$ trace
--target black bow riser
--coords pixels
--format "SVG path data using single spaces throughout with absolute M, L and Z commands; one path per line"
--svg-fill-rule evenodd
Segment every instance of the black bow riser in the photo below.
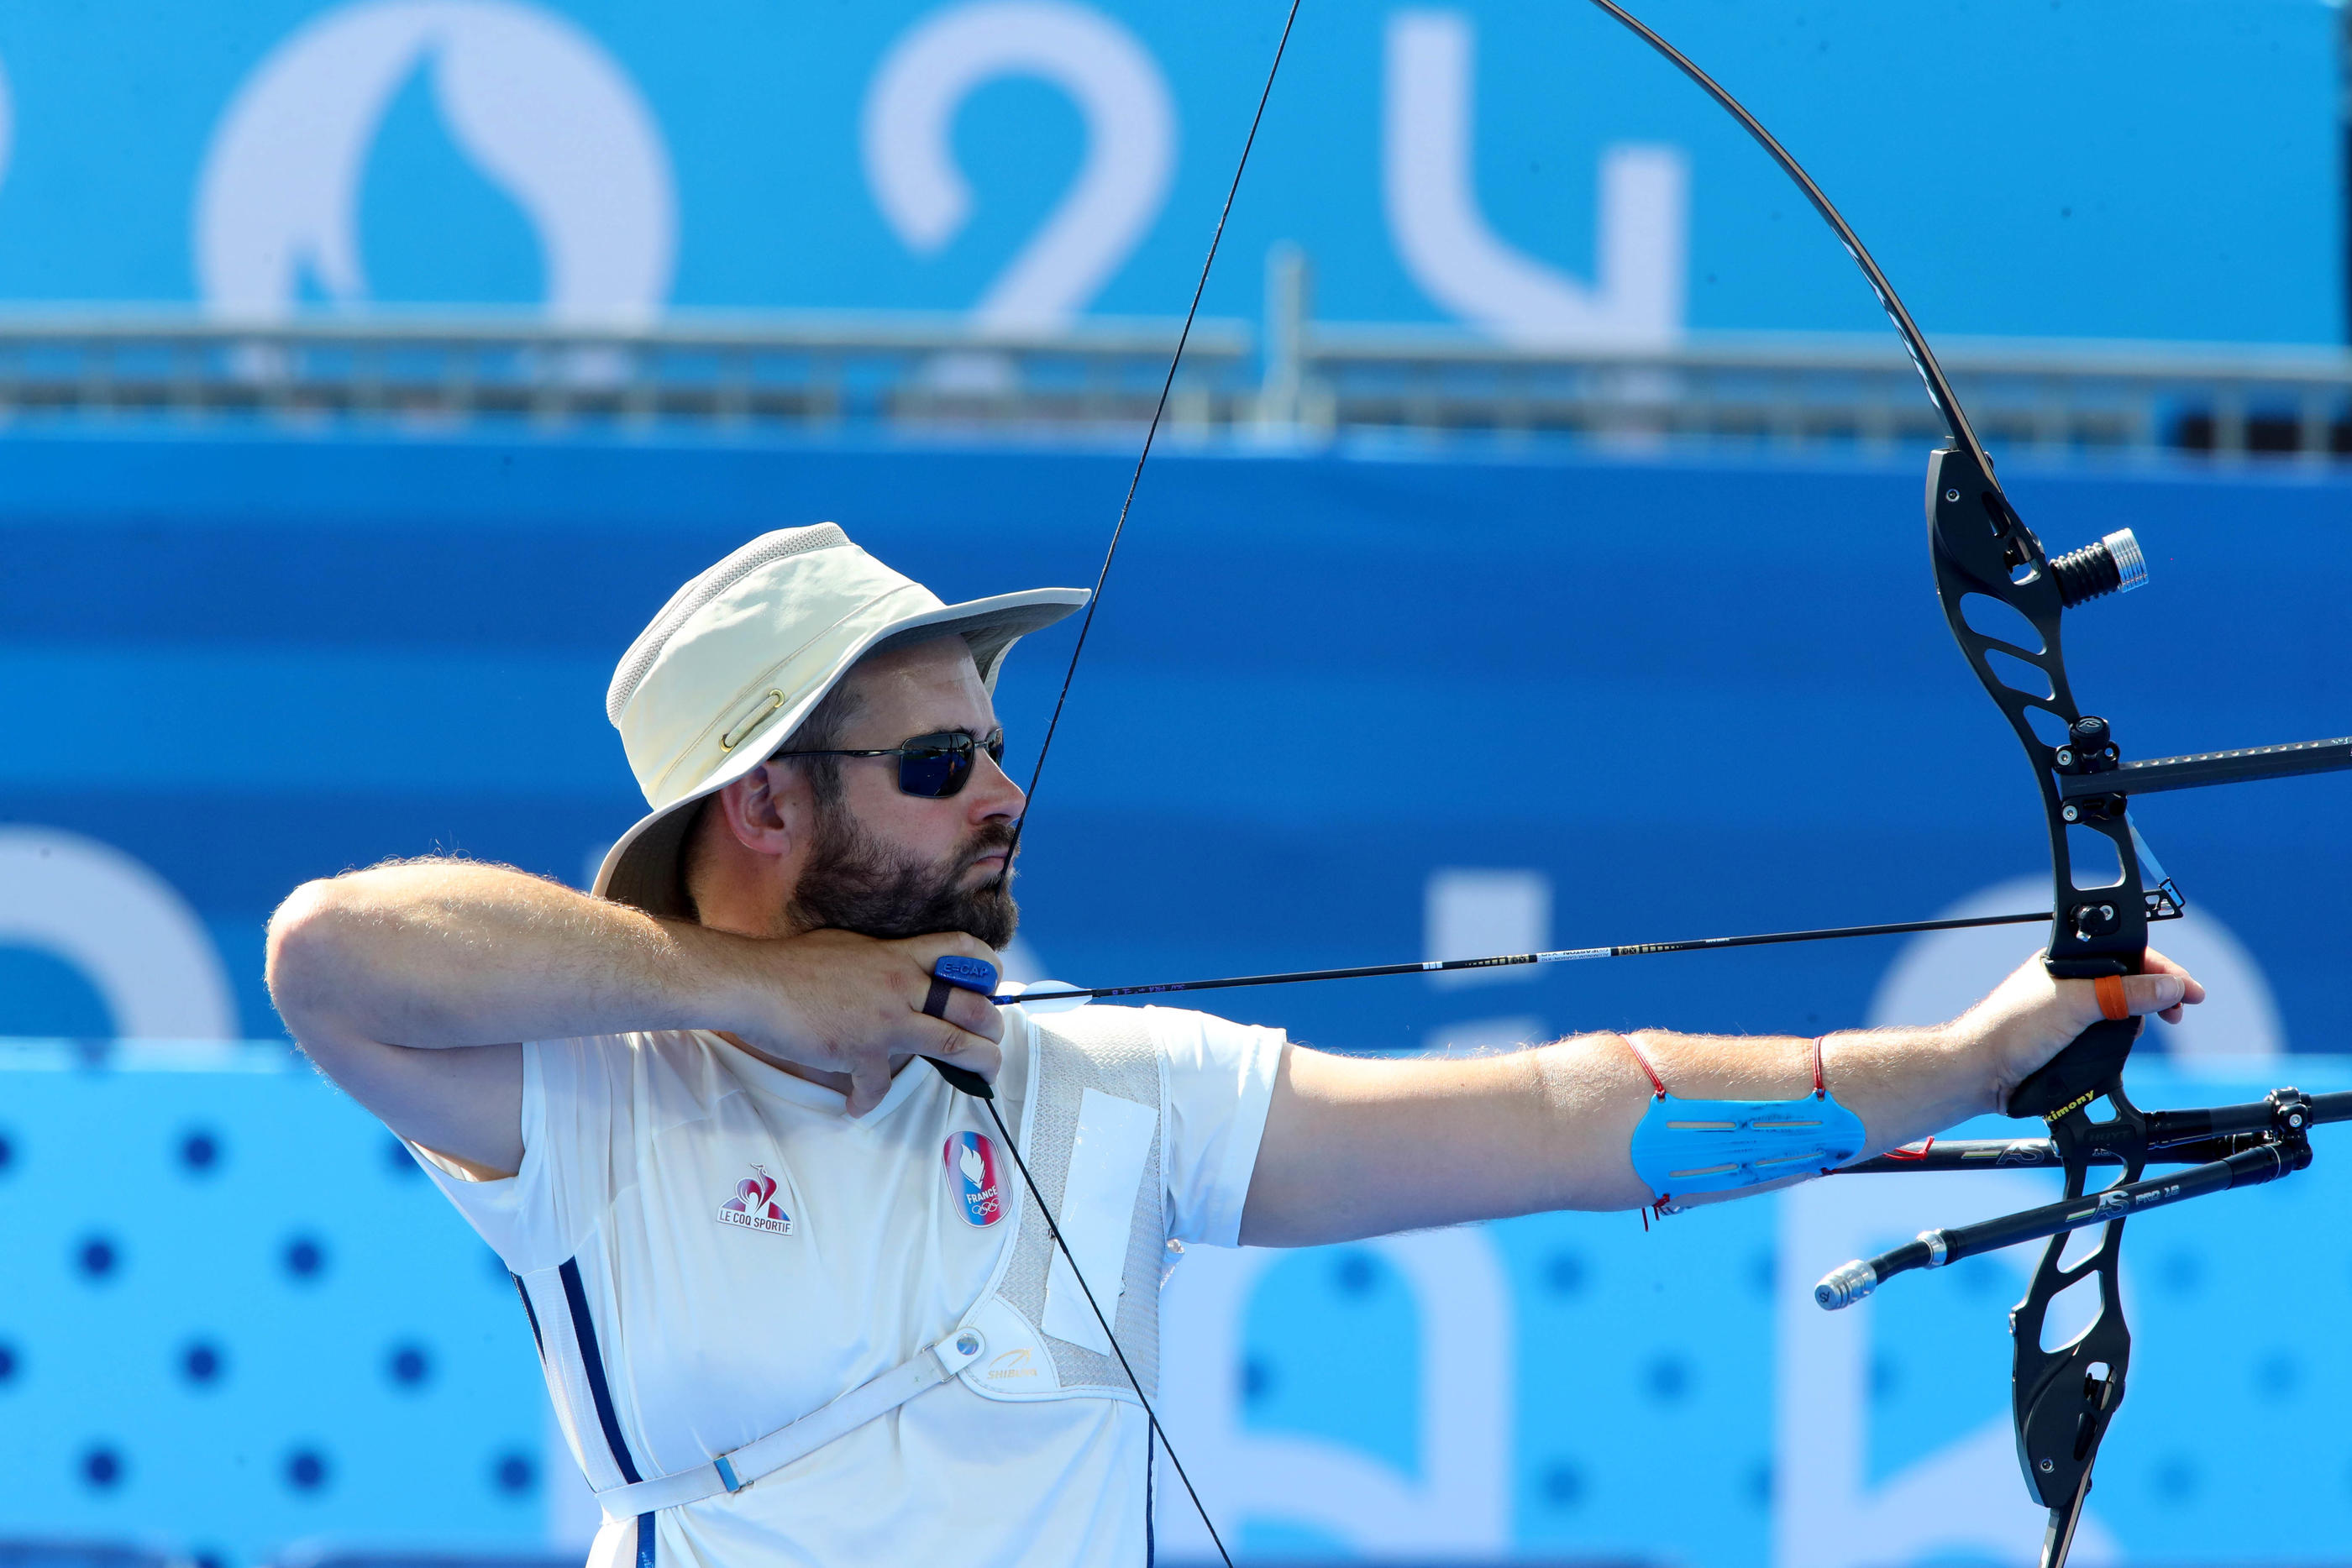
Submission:
M 1927 517 L 1938 595 L 1954 638 L 2034 764 L 2055 873 L 2048 968 L 2061 977 L 2087 978 L 2139 973 L 2147 940 L 2147 916 L 2141 872 L 2123 798 L 2068 801 L 2060 795 L 2060 777 L 2116 765 L 2105 721 L 2081 714 L 2063 664 L 2061 618 L 2067 606 L 2066 583 L 1995 483 L 1965 450 L 1948 446 L 1932 455 L 1927 474 Z M 2139 1028 L 2138 1019 L 2098 1023 L 2018 1087 L 2005 1110 L 2011 1115 L 2051 1117 L 2116 1083 Z M 1971 599 L 1996 601 L 2017 613 L 1998 622 L 1979 610 L 1976 620 L 2016 631 L 2021 620 L 2038 640 L 2030 647 L 1970 623 Z M 2112 847 L 2112 863 L 2076 867 L 2083 834 L 2095 834 Z
M 2061 618 L 2069 605 L 2114 586 L 2092 550 L 2074 553 L 2062 574 L 1987 472 L 1966 451 L 1947 447 L 1930 458 L 1927 507 L 1938 595 L 1957 642 L 2032 760 L 2048 826 L 2055 883 L 2047 968 L 2060 977 L 2088 978 L 2139 973 L 2147 946 L 2147 913 L 2137 855 L 2122 796 L 2097 800 L 2095 810 L 2061 798 L 2061 777 L 2114 768 L 2117 759 L 2104 720 L 2081 714 L 2063 668 Z M 2024 1298 L 2010 1315 L 2013 1346 L 2012 1399 L 2020 1462 L 2031 1492 L 2053 1513 L 2053 1529 L 2072 1529 L 2099 1443 L 2123 1396 L 2131 1342 L 2120 1299 L 2119 1260 L 2123 1223 L 2108 1223 L 2094 1253 L 2070 1269 L 2061 1265 L 2068 1237 L 2050 1239 Z M 2124 1093 L 2120 1075 L 2141 1023 L 2129 1019 L 2097 1022 L 2015 1089 L 2006 1108 L 2010 1115 L 2044 1118 L 2064 1166 L 2066 1199 L 2083 1196 L 2094 1151 L 2124 1163 L 2123 1181 L 2139 1179 L 2147 1152 L 2146 1120 Z M 2092 1276 L 2095 1279 L 2099 1310 L 2086 1331 L 2053 1352 L 2042 1348 L 2046 1311 L 2059 1293 Z M 2078 874 L 2077 851 L 2097 849 L 2083 833 L 2097 834 L 2114 852 Z M 1995 601 L 2016 613 L 1996 619 L 1970 601 Z M 2114 1119 L 2094 1123 L 2089 1106 L 2106 1100 Z M 2020 624 L 2031 628 L 2034 645 L 2018 641 Z

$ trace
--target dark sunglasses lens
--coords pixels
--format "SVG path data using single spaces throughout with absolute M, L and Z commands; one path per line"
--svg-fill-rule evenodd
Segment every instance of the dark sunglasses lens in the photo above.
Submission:
M 992 761 L 1002 764 L 1005 747 L 1003 733 L 1001 729 L 992 733 L 982 744 Z
M 905 794 L 938 800 L 953 796 L 961 791 L 971 773 L 975 744 L 969 736 L 942 733 L 914 737 L 907 742 L 900 758 L 899 786 Z

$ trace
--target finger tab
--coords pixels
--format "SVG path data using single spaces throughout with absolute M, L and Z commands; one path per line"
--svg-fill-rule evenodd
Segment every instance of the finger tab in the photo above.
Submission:
M 999 977 L 995 966 L 983 960 L 961 955 L 950 954 L 939 958 L 932 970 L 935 980 L 955 987 L 990 995 L 995 990 Z

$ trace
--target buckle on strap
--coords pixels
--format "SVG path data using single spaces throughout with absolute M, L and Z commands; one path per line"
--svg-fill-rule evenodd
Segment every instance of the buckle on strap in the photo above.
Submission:
M 720 1455 L 713 1460 L 713 1467 L 730 1494 L 741 1490 L 746 1484 L 739 1479 L 728 1455 Z
M 967 1324 L 961 1327 L 948 1338 L 929 1347 L 946 1377 L 952 1378 L 985 1353 L 986 1337 L 976 1328 Z

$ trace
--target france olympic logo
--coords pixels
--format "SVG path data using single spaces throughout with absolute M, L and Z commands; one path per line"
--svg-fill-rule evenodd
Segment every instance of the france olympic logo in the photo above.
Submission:
M 992 1226 L 1003 1218 L 1004 1210 L 1000 1178 L 1000 1163 L 993 1145 L 985 1135 L 967 1130 L 950 1135 L 943 1147 L 945 1174 L 951 1194 L 960 1201 L 964 1220 L 975 1228 Z

